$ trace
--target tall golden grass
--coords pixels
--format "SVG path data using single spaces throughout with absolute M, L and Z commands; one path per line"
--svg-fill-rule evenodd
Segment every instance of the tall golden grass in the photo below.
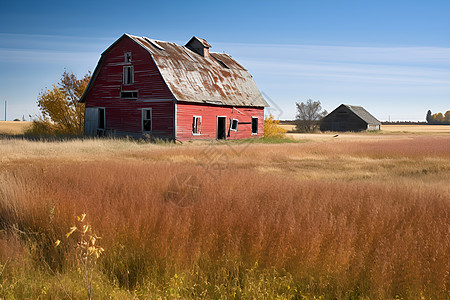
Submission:
M 71 155 L 86 145 L 76 141 L 68 149 L 69 154 L 56 151 L 49 158 L 45 152 L 33 150 L 28 160 L 11 152 L 0 157 L 5 163 L 0 168 L 0 228 L 6 232 L 16 248 L 29 254 L 35 263 L 50 267 L 54 272 L 67 273 L 76 266 L 70 241 L 55 249 L 53 242 L 62 238 L 77 216 L 85 212 L 90 223 L 102 239 L 100 244 L 106 251 L 100 259 L 100 270 L 114 285 L 131 290 L 139 290 L 149 297 L 156 289 L 164 295 L 192 298 L 243 297 L 252 298 L 269 286 L 274 288 L 273 296 L 296 297 L 322 295 L 328 298 L 359 298 L 384 299 L 397 297 L 445 299 L 450 293 L 450 234 L 450 193 L 447 185 L 450 172 L 449 138 L 417 138 L 378 142 L 351 142 L 236 146 L 213 146 L 230 159 L 219 162 L 220 168 L 211 170 L 204 166 L 210 160 L 202 154 L 203 145 L 190 147 L 125 144 L 114 151 L 104 148 L 106 141 L 89 141 L 91 147 L 104 150 Z M 190 207 L 180 207 L 167 200 L 167 189 L 173 177 L 183 173 L 194 175 L 200 187 L 199 195 Z M 50 144 L 34 143 L 29 148 L 60 149 L 61 143 Z M 15 255 L 3 248 L 0 252 L 0 263 Z

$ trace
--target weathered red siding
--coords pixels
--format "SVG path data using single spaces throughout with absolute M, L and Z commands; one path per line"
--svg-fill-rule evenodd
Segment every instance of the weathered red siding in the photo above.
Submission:
M 141 108 L 152 108 L 152 122 L 153 128 L 152 135 L 173 137 L 174 111 L 173 96 L 161 76 L 149 52 L 128 37 L 124 36 L 107 51 L 103 55 L 103 60 L 98 73 L 86 98 L 86 107 L 105 107 L 105 113 L 106 129 L 129 134 L 138 134 L 142 132 L 142 125 Z M 131 65 L 134 67 L 134 85 L 122 85 L 123 67 L 131 64 L 126 64 L 124 54 L 130 51 L 132 56 Z M 134 91 L 138 90 L 138 99 L 120 99 L 120 91 Z
M 177 123 L 176 126 L 176 136 L 178 140 L 183 141 L 194 139 L 216 139 L 217 129 L 217 116 L 226 116 L 227 139 L 233 139 L 254 138 L 263 136 L 264 122 L 264 107 L 227 107 L 212 105 L 179 102 L 176 106 Z M 192 128 L 193 116 L 202 116 L 201 133 L 200 135 L 194 135 L 192 132 Z M 258 117 L 258 134 L 252 134 L 251 132 L 252 124 L 251 126 L 252 117 Z M 240 122 L 236 131 L 229 130 L 232 119 L 236 119 Z
M 120 134 L 139 135 L 143 133 L 142 126 L 142 109 L 152 108 L 152 130 L 151 135 L 177 139 L 181 141 L 195 139 L 217 139 L 217 116 L 226 117 L 227 139 L 257 138 L 263 136 L 264 118 L 264 107 L 242 107 L 222 106 L 189 102 L 177 101 L 161 75 L 155 62 L 158 61 L 158 51 L 139 45 L 145 40 L 133 39 L 129 36 L 125 35 L 104 52 L 84 98 L 87 108 L 105 108 L 105 129 L 113 133 Z M 123 67 L 132 65 L 134 69 L 134 83 L 130 85 L 123 85 Z M 200 116 L 202 120 L 199 135 L 193 135 L 192 130 L 193 116 Z M 122 91 L 138 91 L 138 99 L 124 99 L 120 97 Z M 252 117 L 258 117 L 258 134 L 252 134 Z M 239 124 L 236 132 L 229 129 L 233 119 L 237 119 Z M 131 64 L 125 61 L 125 56 L 127 52 L 131 52 Z M 155 61 L 149 51 L 154 52 Z

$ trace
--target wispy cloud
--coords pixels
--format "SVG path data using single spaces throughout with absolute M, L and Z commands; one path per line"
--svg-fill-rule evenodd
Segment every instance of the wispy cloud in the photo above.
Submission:
M 381 119 L 388 119 L 389 115 L 399 119 L 422 120 L 427 109 L 446 110 L 450 99 L 450 48 L 434 47 L 374 47 L 306 45 L 258 44 L 232 44 L 211 42 L 216 51 L 230 53 L 253 74 L 260 88 L 270 94 L 285 111 L 283 118 L 293 118 L 295 112 L 292 108 L 295 101 L 312 97 L 322 101 L 323 105 L 330 110 L 340 103 L 346 102 L 366 106 Z
M 22 34 L 0 33 L 0 48 L 10 48 L 33 49 L 79 49 L 81 50 L 86 48 L 90 49 L 98 47 L 103 47 L 108 46 L 111 42 L 115 40 L 115 37 L 93 37 L 75 36 L 53 35 Z
M 353 104 L 369 105 L 376 100 L 377 105 L 373 110 L 381 119 L 385 113 L 381 105 L 388 105 L 394 110 L 405 111 L 410 119 L 421 119 L 427 104 L 424 99 L 432 99 L 435 108 L 440 102 L 443 110 L 450 99 L 450 48 L 436 47 L 371 47 L 349 46 L 261 44 L 226 43 L 210 41 L 214 51 L 230 53 L 253 74 L 261 90 L 265 91 L 285 109 L 287 118 L 292 118 L 294 113 L 291 109 L 293 102 L 301 98 L 320 96 L 328 110 L 343 99 L 356 99 Z M 0 33 L 0 64 L 5 66 L 11 63 L 21 67 L 16 68 L 15 75 L 21 76 L 20 72 L 29 72 L 28 65 L 33 65 L 44 76 L 50 65 L 72 68 L 77 67 L 82 72 L 93 69 L 101 54 L 117 37 L 85 37 L 17 34 Z M 0 80 L 8 74 L 0 71 Z M 14 95 L 15 87 L 11 87 L 10 95 Z M 8 85 L 3 88 L 7 94 Z
M 380 65 L 328 62 L 330 63 L 318 62 L 303 62 L 267 61 L 247 59 L 243 59 L 244 65 L 252 72 L 257 74 L 257 76 L 277 76 L 302 79 L 303 78 L 313 78 L 326 80 L 341 81 L 364 82 L 375 84 L 432 85 L 450 85 L 450 70 L 445 69 L 420 66 L 404 66 Z
M 81 62 L 88 62 L 95 64 L 103 50 L 105 50 L 114 39 L 100 38 L 67 36 L 39 35 L 16 34 L 0 33 L 0 62 L 7 63 L 24 63 L 22 62 L 37 64 L 43 63 L 46 64 L 50 63 L 55 64 L 63 63 L 66 64 L 77 64 Z
M 244 61 L 247 68 L 258 76 L 266 76 L 270 75 L 296 77 L 301 78 L 305 77 L 329 80 L 367 82 L 371 82 L 375 84 L 397 84 L 450 85 L 450 48 L 422 47 L 397 48 L 389 47 L 359 47 L 337 46 L 294 45 L 246 44 L 232 44 L 228 45 L 234 55 Z M 227 46 L 219 44 L 219 48 Z
M 217 43 L 216 48 L 220 51 L 233 49 L 236 53 L 245 57 L 263 57 L 269 59 L 281 59 L 297 61 L 336 62 L 343 62 L 379 64 L 393 64 L 397 65 L 408 64 L 432 64 L 450 66 L 450 48 L 434 47 L 372 47 L 350 46 L 299 45 L 267 44 L 239 44 L 235 43 L 229 44 L 221 43 Z
M 99 57 L 99 53 L 89 52 L 80 52 L 58 51 L 22 49 L 4 49 L 0 48 L 0 63 L 17 63 L 40 64 L 69 64 L 88 63 L 95 64 Z

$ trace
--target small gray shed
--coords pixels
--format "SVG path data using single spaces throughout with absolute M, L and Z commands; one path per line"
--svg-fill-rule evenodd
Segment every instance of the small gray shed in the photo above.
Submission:
M 360 106 L 341 104 L 341 105 L 324 117 L 321 122 L 320 129 L 322 131 L 352 131 L 375 130 L 381 130 L 381 122 L 378 120 L 366 110 Z

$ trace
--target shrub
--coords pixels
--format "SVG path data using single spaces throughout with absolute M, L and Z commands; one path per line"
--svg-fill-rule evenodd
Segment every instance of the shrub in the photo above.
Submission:
M 279 124 L 279 120 L 275 120 L 273 115 L 269 115 L 271 116 L 265 118 L 264 121 L 264 137 L 267 138 L 284 138 L 285 136 L 286 130 L 280 127 Z

